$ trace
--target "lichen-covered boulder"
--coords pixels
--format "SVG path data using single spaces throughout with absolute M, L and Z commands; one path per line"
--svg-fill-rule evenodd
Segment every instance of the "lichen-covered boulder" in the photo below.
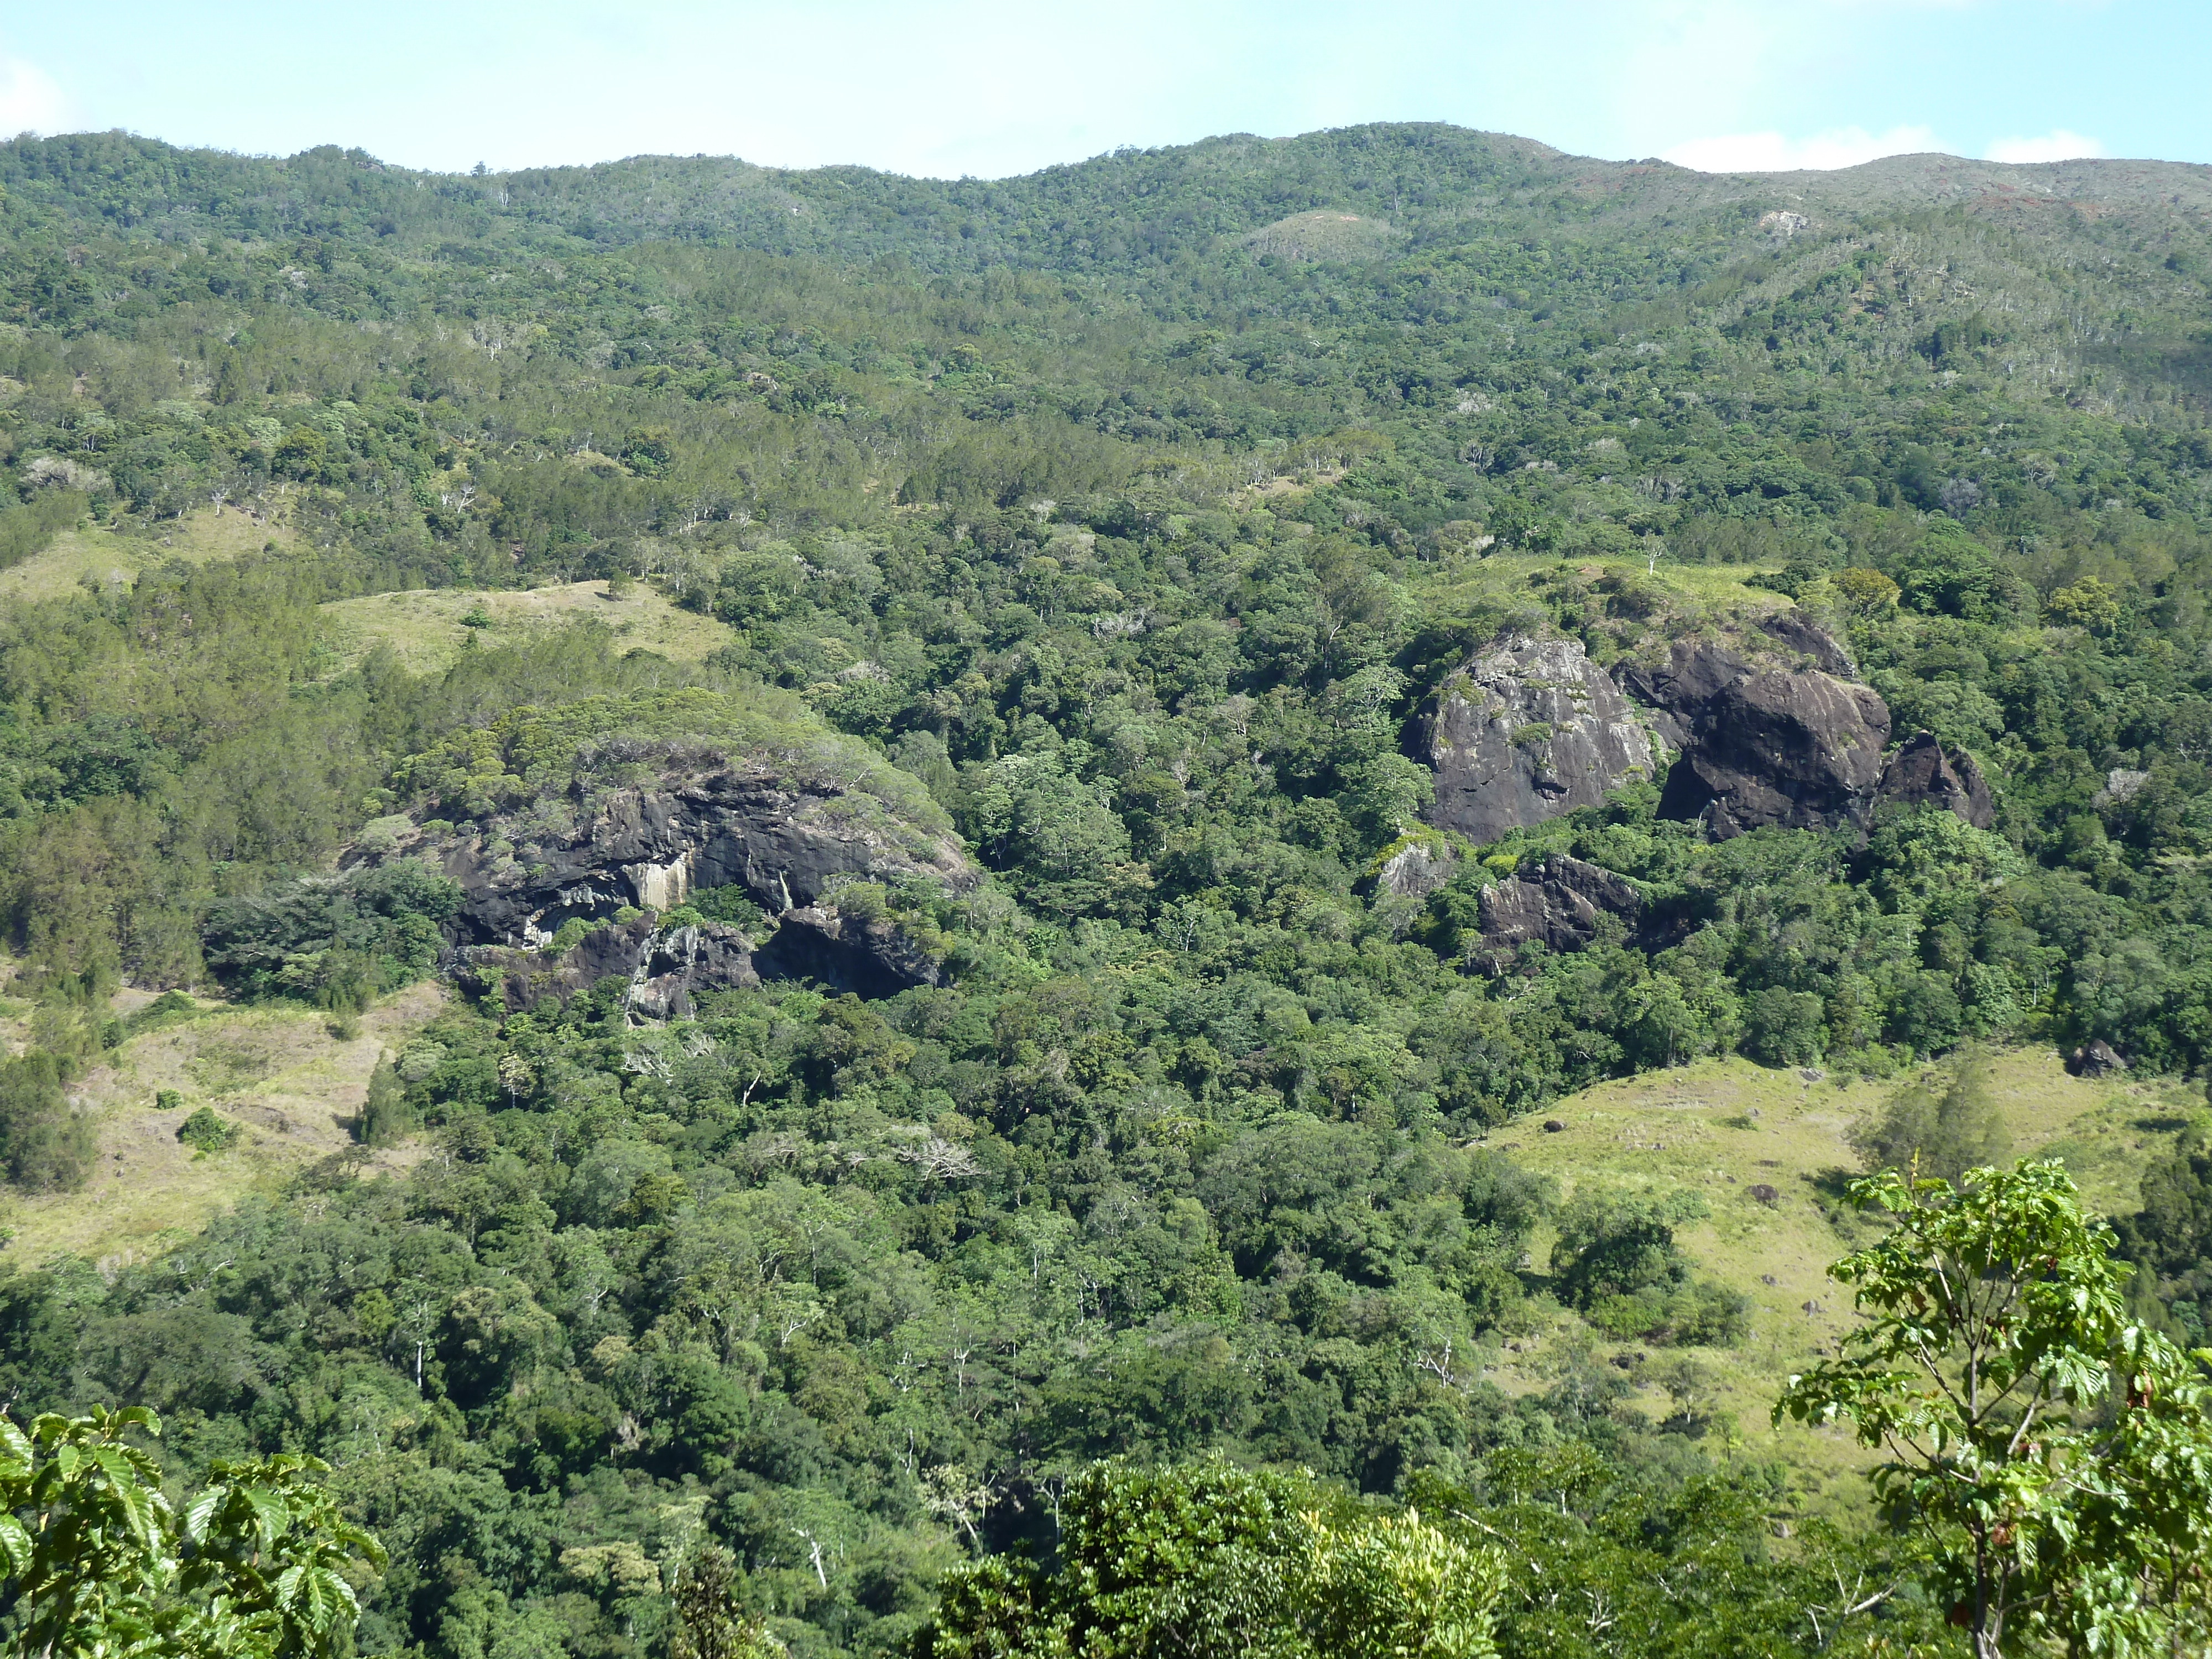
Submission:
M 1528 827 L 1599 802 L 1615 786 L 1652 777 L 1657 759 L 1651 732 L 1610 678 L 1589 659 L 1580 642 L 1516 633 L 1494 640 L 1443 683 L 1423 722 L 1419 746 L 1437 780 L 1431 822 L 1481 845 L 1494 842 L 1511 829 Z

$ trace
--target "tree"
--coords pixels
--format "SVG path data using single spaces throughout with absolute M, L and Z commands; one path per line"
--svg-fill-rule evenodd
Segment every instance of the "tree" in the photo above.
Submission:
M 405 1099 L 404 1086 L 388 1053 L 381 1055 L 371 1073 L 364 1105 L 354 1127 L 358 1139 L 368 1146 L 386 1146 L 397 1143 L 416 1127 Z
M 696 1549 L 683 1565 L 676 1578 L 672 1598 L 678 1620 L 671 1644 L 672 1659 L 777 1659 L 787 1651 L 783 1644 L 767 1631 L 763 1616 L 742 1611 L 737 1595 L 743 1576 L 731 1552 L 718 1544 L 708 1543 Z
M 1930 1586 L 1983 1659 L 2059 1638 L 2081 1650 L 2120 1656 L 2200 1650 L 2209 1626 L 2198 1565 L 2212 1531 L 2212 1416 L 2198 1369 L 2172 1344 L 2124 1318 L 2125 1265 L 2114 1258 L 2112 1231 L 2086 1218 L 2061 1164 L 2024 1161 L 2012 1170 L 1972 1169 L 1959 1185 L 1887 1171 L 1851 1184 L 1854 1204 L 1886 1213 L 1893 1224 L 1881 1241 L 1831 1266 L 1868 1322 L 1844 1338 L 1842 1356 L 1790 1381 L 1773 1414 L 1809 1423 L 1850 1419 L 1863 1443 L 1888 1454 L 1871 1477 L 1889 1522 L 1923 1544 Z
M 1494 1659 L 1493 1610 L 1504 1585 L 1504 1559 L 1497 1550 L 1473 1548 L 1423 1522 L 1416 1510 L 1336 1529 L 1310 1513 L 1304 1517 L 1311 1536 L 1311 1553 L 1297 1595 L 1313 1652 L 1340 1659 Z
M 1279 1659 L 1493 1659 L 1492 1610 L 1504 1583 L 1503 1557 L 1452 1538 L 1412 1511 L 1381 1517 L 1356 1510 L 1325 1516 L 1326 1497 L 1304 1476 L 1249 1474 L 1214 1458 L 1178 1468 L 1143 1472 L 1115 1461 L 1094 1464 L 1071 1480 L 1060 1504 L 1060 1545 L 1055 1569 L 1045 1573 L 1000 1555 L 956 1572 L 920 1652 L 937 1656 L 1038 1653 L 1269 1655 Z
M 126 1437 L 132 1429 L 158 1436 L 159 1419 L 142 1407 L 111 1412 L 96 1406 L 87 1417 L 39 1416 L 27 1434 L 0 1413 L 0 1552 L 9 1575 L 0 1585 L 0 1611 L 12 1625 L 16 1656 L 237 1656 L 239 1659 L 285 1659 L 341 1652 L 359 1613 L 351 1577 L 383 1565 L 385 1553 L 372 1534 L 344 1520 L 316 1481 L 329 1466 L 294 1454 L 211 1465 L 212 1481 L 179 1516 L 161 1491 L 159 1469 L 149 1454 Z
M 1854 1131 L 1853 1142 L 1874 1169 L 1897 1169 L 1955 1182 L 1971 1169 L 1994 1165 L 2008 1157 L 2011 1148 L 2009 1136 L 1986 1078 L 1970 1055 L 1940 1081 L 1941 1092 L 1925 1083 L 1911 1084 L 1891 1097 L 1879 1119 Z

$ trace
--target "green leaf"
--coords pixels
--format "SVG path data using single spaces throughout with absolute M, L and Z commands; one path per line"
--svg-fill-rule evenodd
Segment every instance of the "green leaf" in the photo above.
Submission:
M 194 1499 L 186 1510 L 185 1522 L 187 1534 L 194 1543 L 204 1541 L 209 1522 L 228 1495 L 228 1489 L 220 1485 L 210 1487 Z
M 0 1554 L 4 1554 L 13 1574 L 19 1576 L 28 1569 L 33 1558 L 33 1545 L 28 1533 L 14 1516 L 0 1512 Z

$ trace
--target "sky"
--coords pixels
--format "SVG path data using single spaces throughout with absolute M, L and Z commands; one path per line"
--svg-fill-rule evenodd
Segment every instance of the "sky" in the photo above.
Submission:
M 1886 154 L 1931 150 L 2011 161 L 2118 155 L 2212 163 L 2212 0 L 1370 0 L 1358 5 L 1316 0 L 811 0 L 807 3 L 390 0 L 372 7 L 243 0 L 115 0 L 84 8 L 0 0 L 0 133 L 124 129 L 175 143 L 275 155 L 336 143 L 409 167 L 447 171 L 583 163 L 648 153 L 734 155 L 773 167 L 852 163 L 924 176 L 1005 177 L 1130 145 L 1152 148 L 1237 131 L 1276 136 L 1378 120 L 1436 120 L 1534 137 L 1571 152 L 1620 160 L 1657 155 L 1704 170 L 1847 167 Z

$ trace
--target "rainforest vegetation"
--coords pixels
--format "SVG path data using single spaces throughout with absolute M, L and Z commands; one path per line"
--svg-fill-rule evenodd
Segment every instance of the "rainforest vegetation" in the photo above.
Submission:
M 143 551 L 135 576 L 16 594 L 0 612 L 0 921 L 24 1041 L 0 1060 L 0 1170 L 21 1194 L 75 1191 L 102 1153 L 71 1090 L 125 1042 L 207 1004 L 313 1006 L 334 1029 L 444 969 L 461 888 L 434 867 L 358 853 L 481 824 L 519 864 L 553 806 L 677 738 L 839 755 L 882 810 L 958 846 L 977 879 L 848 885 L 843 914 L 895 924 L 943 971 L 884 997 L 791 977 L 701 994 L 689 1018 L 641 1021 L 620 976 L 525 1006 L 459 989 L 376 1066 L 352 1150 L 242 1200 L 197 1237 L 126 1261 L 0 1259 L 0 1392 L 15 1415 L 143 1406 L 162 1432 L 116 1430 L 179 1495 L 293 1456 L 389 1557 L 358 1581 L 358 1652 L 434 1659 L 656 1659 L 663 1653 L 1362 1652 L 1428 1608 L 1405 1651 L 1529 1655 L 1949 1650 L 2163 1638 L 2191 1617 L 2187 1498 L 2163 1588 L 2100 1511 L 2111 1584 L 2016 1580 L 1999 1631 L 1950 1543 L 1987 1519 L 1808 1513 L 1790 1469 L 1705 1408 L 1695 1354 L 1742 1342 L 1747 1300 L 1680 1248 L 1698 1200 L 1539 1177 L 1485 1139 L 1585 1086 L 1714 1056 L 1898 1084 L 1866 1161 L 1954 1179 L 2011 1155 L 1975 1092 L 1978 1053 L 2106 1049 L 2144 1078 L 2212 1069 L 2212 190 L 2182 166 L 1878 163 L 1802 200 L 1796 185 L 1580 161 L 1520 140 L 1411 125 L 1119 154 L 1018 179 L 951 183 L 672 157 L 514 174 L 419 175 L 336 148 L 276 161 L 100 134 L 0 143 L 0 581 L 90 538 Z M 1435 782 L 1408 738 L 1448 675 L 1507 627 L 1574 640 L 1601 664 L 1774 599 L 1818 619 L 1893 715 L 1977 761 L 1996 800 L 1990 829 L 1936 809 L 1720 839 L 1662 811 L 1661 779 L 1453 856 L 1448 881 L 1406 894 L 1382 875 L 1428 828 Z M 2192 1137 L 2158 1159 L 2116 1235 L 2065 1233 L 2090 1308 L 2044 1338 L 2079 1397 L 2155 1374 L 2186 1440 L 2212 1283 L 2212 1151 Z M 502 590 L 585 581 L 648 588 L 729 630 L 703 662 L 629 648 L 603 623 L 529 635 L 468 622 L 450 669 L 342 648 L 325 605 L 424 587 Z M 1629 880 L 1656 923 L 1499 962 L 1480 950 L 1481 890 L 1559 854 Z M 1868 1185 L 1837 1249 L 1974 1252 L 1914 1206 L 2019 1227 L 2073 1225 L 2063 1176 L 2027 1165 L 1957 1197 Z M 1560 1319 L 1581 1334 L 1540 1390 L 1486 1381 L 1485 1355 Z M 258 550 L 213 562 L 161 555 L 180 525 L 245 519 Z M 656 921 L 762 922 L 727 886 Z M 1662 1370 L 1681 1385 L 1662 1420 L 1625 1403 Z M 1911 1296 L 1902 1255 L 1863 1270 Z M 118 986 L 173 994 L 118 1014 Z

